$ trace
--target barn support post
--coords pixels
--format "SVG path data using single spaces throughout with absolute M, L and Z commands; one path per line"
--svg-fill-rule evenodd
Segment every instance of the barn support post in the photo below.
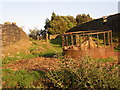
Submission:
M 65 43 L 64 35 L 62 35 L 62 47 L 64 47 L 64 41 Z
M 108 46 L 110 43 L 110 33 L 108 31 Z
M 106 45 L 106 37 L 104 32 L 104 45 Z
M 79 35 L 76 35 L 76 44 L 79 44 Z
M 113 44 L 112 39 L 112 30 L 111 33 L 111 46 Z
M 65 38 L 66 42 L 65 41 L 66 44 L 64 45 L 68 46 L 68 36 L 66 34 Z
M 74 45 L 73 39 L 73 35 L 71 33 L 70 37 L 71 35 L 71 44 Z
M 90 45 L 90 34 L 88 34 L 89 43 L 88 48 L 90 49 L 91 48 Z
M 98 42 L 99 38 L 98 31 L 97 32 L 97 47 L 100 47 L 98 46 L 99 44 Z
M 81 35 L 79 35 L 79 39 L 80 51 L 81 49 L 81 42 L 82 44 L 81 40 L 81 38 L 82 40 Z

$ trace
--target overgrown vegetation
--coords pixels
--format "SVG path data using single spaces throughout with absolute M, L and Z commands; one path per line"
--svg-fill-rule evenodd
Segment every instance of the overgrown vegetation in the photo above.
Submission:
M 114 36 L 113 39 L 113 44 L 116 52 L 120 52 L 120 43 L 119 45 L 120 36 Z
M 27 59 L 36 57 L 38 57 L 32 54 L 30 54 L 20 53 L 13 56 L 6 56 L 2 61 L 3 66 L 5 64 L 7 64 L 13 61 L 18 60 Z
M 50 40 L 51 41 L 45 42 L 41 40 L 42 41 L 38 41 L 32 40 L 33 44 L 31 48 L 29 48 L 30 52 L 34 55 L 42 56 L 47 57 L 51 57 L 49 56 L 54 57 L 52 56 L 58 53 L 62 53 L 61 41 L 61 37 L 58 37 L 58 38 Z
M 99 64 L 94 60 L 89 58 L 85 58 L 83 59 L 79 59 L 77 62 L 71 59 L 65 59 L 61 61 L 62 65 L 61 63 L 62 69 L 59 71 L 51 71 L 46 74 L 46 75 L 51 82 L 53 83 L 54 87 L 62 88 L 65 89 L 65 88 L 70 89 L 86 89 L 84 88 L 89 89 L 104 89 L 102 88 L 110 89 L 114 88 L 116 89 L 120 88 L 119 82 L 120 84 L 119 74 L 119 70 L 118 68 L 120 67 L 113 65 L 112 67 L 108 65 Z
M 113 57 L 109 57 L 105 59 L 100 59 L 102 58 L 98 59 L 94 59 L 96 62 L 101 63 L 102 62 L 103 63 L 107 62 L 111 62 L 115 60 Z
M 3 84 L 3 88 L 35 88 L 44 89 L 49 88 L 58 89 L 62 88 L 63 89 L 103 89 L 119 89 L 120 87 L 119 82 L 120 84 L 119 72 L 119 68 L 120 68 L 119 64 L 111 64 L 109 63 L 114 61 L 114 58 L 110 57 L 106 59 L 92 59 L 88 57 L 79 59 L 80 60 L 74 60 L 70 58 L 65 58 L 62 56 L 59 55 L 62 53 L 61 42 L 61 37 L 57 37 L 56 39 L 52 39 L 52 40 L 48 42 L 44 42 L 43 40 L 40 41 L 36 40 L 32 40 L 32 44 L 33 44 L 29 49 L 31 52 L 31 54 L 18 53 L 13 57 L 8 57 L 4 58 L 3 63 L 4 64 L 6 64 L 16 60 L 30 58 L 42 56 L 53 56 L 53 54 L 55 58 L 59 59 L 60 65 L 60 69 L 58 70 L 52 70 L 47 72 L 32 70 L 34 71 L 29 71 L 21 70 L 15 71 L 8 69 L 4 69 L 2 70 L 3 78 L 2 76 Z
M 3 88 L 34 88 L 36 86 L 35 83 L 38 82 L 40 83 L 36 83 L 39 85 L 39 88 L 42 88 L 42 85 L 39 79 L 41 78 L 39 77 L 41 77 L 39 73 L 35 71 L 30 71 L 32 72 L 28 71 L 30 72 L 24 70 L 12 71 L 14 70 L 7 69 L 3 69 L 2 73 L 3 75 L 3 79 L 2 77 L 3 83 Z
M 90 58 L 84 58 L 77 60 L 75 60 L 68 58 L 59 57 L 60 61 L 60 70 L 54 70 L 46 72 L 38 71 L 26 71 L 24 70 L 14 71 L 7 69 L 3 69 L 3 87 L 6 88 L 44 88 L 44 89 L 46 88 L 61 89 L 59 88 L 66 89 L 104 89 L 119 89 L 120 87 L 119 82 L 120 84 L 119 71 L 120 66 L 117 64 L 111 66 L 110 64 L 107 64 L 101 60 L 101 62 Z M 113 58 L 108 58 L 108 60 L 106 60 L 107 63 L 109 59 L 111 59 Z
M 61 41 L 61 37 L 57 37 L 56 39 L 53 39 L 48 42 L 46 42 L 43 40 L 35 40 L 31 39 L 32 44 L 30 48 L 29 49 L 30 53 L 29 54 L 23 53 L 25 52 L 20 52 L 16 54 L 11 56 L 6 56 L 4 59 L 3 57 L 2 63 L 3 65 L 6 64 L 10 63 L 12 61 L 26 59 L 37 57 L 43 57 L 41 56 L 46 57 L 52 57 L 57 54 L 60 53 L 62 53 Z

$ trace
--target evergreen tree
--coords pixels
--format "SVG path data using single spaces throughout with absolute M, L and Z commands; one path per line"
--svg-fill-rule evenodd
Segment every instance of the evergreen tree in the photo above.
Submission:
M 51 18 L 51 22 L 52 21 L 56 19 L 56 15 L 53 11 Z
M 50 28 L 50 21 L 47 17 L 44 28 L 46 29 Z

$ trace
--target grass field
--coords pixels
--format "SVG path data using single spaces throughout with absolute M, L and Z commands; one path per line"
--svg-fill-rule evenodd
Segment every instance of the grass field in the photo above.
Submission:
M 11 63 L 10 62 L 12 61 L 26 59 L 37 57 L 54 57 L 54 55 L 58 54 L 62 54 L 61 39 L 61 37 L 56 38 L 58 39 L 54 39 L 47 41 L 49 42 L 45 42 L 45 40 L 39 40 L 41 41 L 37 40 L 31 40 L 32 44 L 30 48 L 27 49 L 31 52 L 28 54 L 24 53 L 22 52 L 23 53 L 20 52 L 16 54 L 13 56 L 6 56 L 2 61 L 3 66 L 5 64 Z

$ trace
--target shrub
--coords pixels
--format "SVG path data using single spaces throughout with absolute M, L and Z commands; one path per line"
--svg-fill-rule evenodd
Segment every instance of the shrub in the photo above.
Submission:
M 61 61 L 62 65 L 61 66 L 62 70 L 58 71 L 51 71 L 46 74 L 46 76 L 51 82 L 52 84 L 53 82 L 54 87 L 62 88 L 75 89 L 85 89 L 83 88 L 90 89 L 100 89 L 104 88 L 109 89 L 115 88 L 116 89 L 120 88 L 120 84 L 119 86 L 120 81 L 119 74 L 119 69 L 118 71 L 119 66 L 117 65 L 116 67 L 115 65 L 111 67 L 108 66 L 110 65 L 103 67 L 103 66 L 98 64 L 96 60 L 95 62 L 93 59 L 88 58 L 84 58 L 84 59 L 77 60 L 77 61 L 70 59 L 65 59 Z

